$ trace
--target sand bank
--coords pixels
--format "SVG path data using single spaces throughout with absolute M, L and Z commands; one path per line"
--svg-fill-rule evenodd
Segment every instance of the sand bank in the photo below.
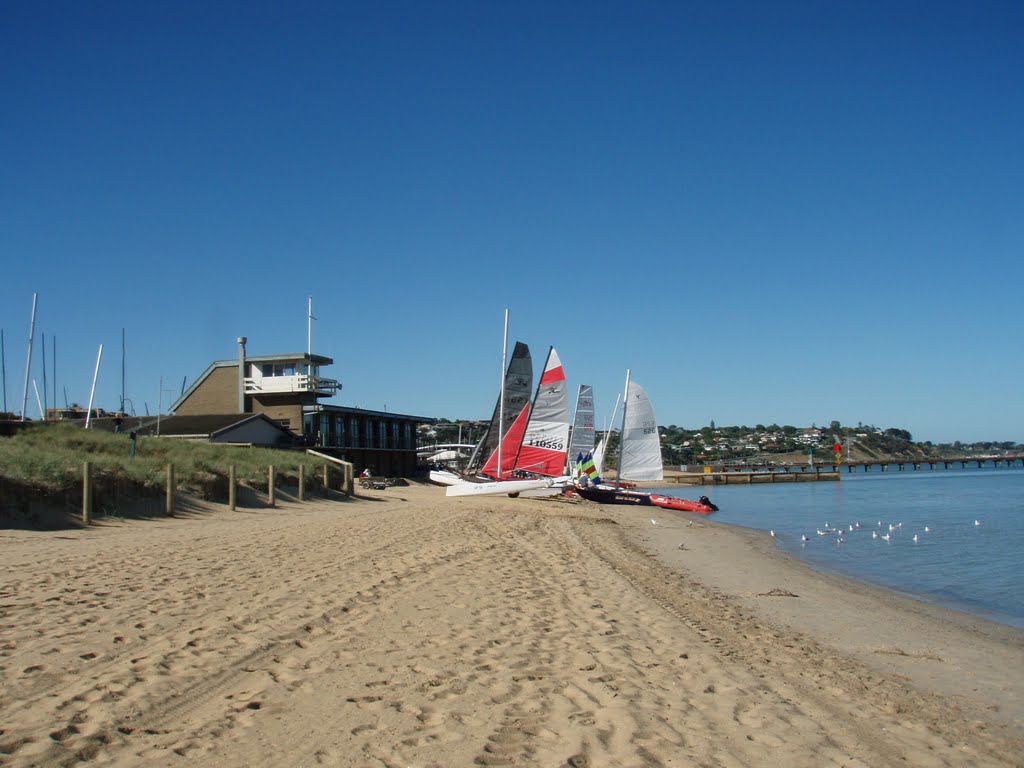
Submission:
M 509 498 L 446 499 L 442 488 L 417 486 L 365 493 L 363 500 L 280 505 L 277 509 L 197 510 L 181 518 L 105 523 L 87 530 L 52 532 L 3 531 L 0 591 L 0 764 L 13 766 L 83 764 L 126 766 L 446 766 L 479 765 L 596 766 L 1009 766 L 1024 763 L 1024 643 L 1022 633 L 808 571 L 752 532 L 635 509 Z

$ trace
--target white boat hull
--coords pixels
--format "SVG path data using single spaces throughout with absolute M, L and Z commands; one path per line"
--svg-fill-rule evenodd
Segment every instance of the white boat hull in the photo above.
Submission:
M 511 480 L 487 482 L 472 482 L 464 481 L 447 487 L 445 495 L 451 497 L 460 496 L 515 494 L 550 487 L 552 482 L 550 478 L 536 480 Z
M 438 485 L 447 486 L 455 485 L 466 481 L 461 476 L 453 472 L 442 470 L 431 470 L 429 474 L 429 481 Z

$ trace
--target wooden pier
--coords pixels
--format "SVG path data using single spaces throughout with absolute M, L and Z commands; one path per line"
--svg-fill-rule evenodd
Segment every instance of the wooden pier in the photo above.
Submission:
M 665 478 L 667 482 L 696 485 L 775 483 L 797 482 L 840 481 L 841 475 L 836 467 L 820 465 L 814 467 L 806 466 L 800 467 L 798 471 L 788 471 L 784 468 L 755 470 L 725 470 L 705 472 L 681 472 Z
M 844 466 L 848 474 L 858 470 L 887 472 L 892 471 L 951 469 L 982 468 L 989 466 L 994 468 L 1024 466 L 1024 455 L 1013 456 L 959 457 L 932 459 L 856 460 L 848 462 L 816 461 L 812 464 L 806 463 L 728 465 L 691 465 L 676 475 L 665 479 L 671 482 L 705 485 L 819 481 L 839 481 Z
M 1019 463 L 1024 467 L 1024 456 L 1001 456 L 999 457 L 960 457 L 940 459 L 908 459 L 884 461 L 880 460 L 853 461 L 845 463 L 848 473 L 861 466 L 865 472 L 875 469 L 883 472 L 890 471 L 890 467 L 896 467 L 898 471 L 905 471 L 908 467 L 912 470 L 919 470 L 927 466 L 929 470 L 942 469 L 965 469 L 972 465 L 980 469 L 991 464 L 993 468 L 1004 467 L 1014 467 Z

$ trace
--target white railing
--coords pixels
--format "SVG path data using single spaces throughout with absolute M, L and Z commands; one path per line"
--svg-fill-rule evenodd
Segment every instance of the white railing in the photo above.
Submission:
M 333 396 L 338 388 L 337 380 L 306 375 L 297 375 L 293 376 L 279 376 L 256 378 L 244 378 L 245 394 L 273 394 L 306 393 L 313 392 L 320 395 Z

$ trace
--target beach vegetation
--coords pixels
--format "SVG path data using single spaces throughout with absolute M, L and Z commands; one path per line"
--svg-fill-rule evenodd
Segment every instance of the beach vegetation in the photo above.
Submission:
M 324 461 L 300 451 L 222 445 L 164 437 L 138 437 L 133 455 L 130 434 L 85 429 L 76 425 L 55 423 L 35 425 L 12 436 L 0 439 L 0 477 L 45 493 L 59 493 L 80 485 L 84 461 L 90 462 L 95 473 L 145 489 L 161 488 L 165 482 L 167 465 L 173 463 L 177 485 L 184 490 L 207 496 L 208 489 L 226 484 L 231 465 L 235 466 L 237 480 L 258 490 L 264 490 L 269 486 L 268 469 L 272 464 L 281 483 L 297 484 L 298 466 L 305 465 L 305 476 L 311 480 L 322 468 Z

